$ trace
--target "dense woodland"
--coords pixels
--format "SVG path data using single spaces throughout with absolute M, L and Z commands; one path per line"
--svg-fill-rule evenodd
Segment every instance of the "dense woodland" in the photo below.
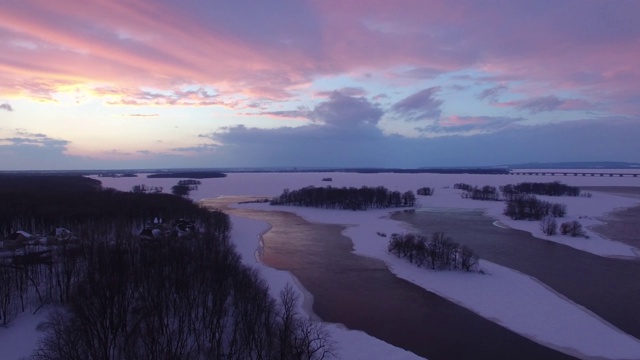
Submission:
M 46 323 L 39 326 L 46 334 L 33 358 L 38 360 L 91 359 L 320 359 L 331 357 L 331 341 L 322 326 L 296 313 L 296 294 L 289 286 L 282 291 L 278 300 L 270 297 L 268 288 L 255 271 L 243 265 L 229 238 L 230 224 L 227 214 L 208 211 L 181 197 L 165 194 L 125 193 L 101 189 L 98 181 L 80 177 L 11 177 L 0 177 L 0 227 L 6 237 L 18 230 L 45 235 L 52 229 L 65 227 L 74 233 L 74 240 L 53 246 L 38 247 L 19 253 L 4 252 L 0 260 L 0 322 L 8 323 L 21 311 L 37 311 L 42 304 L 54 304 L 54 310 Z M 137 233 L 154 218 L 171 219 L 190 219 L 198 230 L 186 239 L 165 235 L 153 240 L 141 240 Z
M 398 191 L 391 191 L 383 186 L 373 187 L 368 187 L 364 186 L 360 188 L 350 187 L 319 187 L 310 186 L 295 190 L 285 189 L 281 195 L 272 199 L 271 205 L 289 205 L 333 209 L 356 210 L 364 210 L 374 208 L 405 207 L 410 207 L 415 205 L 416 198 L 414 193 L 410 191 L 402 193 Z

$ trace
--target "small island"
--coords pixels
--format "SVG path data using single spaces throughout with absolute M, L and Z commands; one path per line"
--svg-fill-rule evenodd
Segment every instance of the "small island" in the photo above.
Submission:
M 359 188 L 353 187 L 346 187 L 338 188 L 329 186 L 323 187 L 308 186 L 297 190 L 293 190 L 285 189 L 281 195 L 271 200 L 270 205 L 288 205 L 331 209 L 354 210 L 365 210 L 373 208 L 379 209 L 393 207 L 414 207 L 416 200 L 415 194 L 411 191 L 402 193 L 398 191 L 391 191 L 384 186 L 372 187 L 363 186 Z

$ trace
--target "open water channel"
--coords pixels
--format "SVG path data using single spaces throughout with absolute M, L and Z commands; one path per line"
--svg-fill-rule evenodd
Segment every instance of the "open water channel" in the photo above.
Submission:
M 433 360 L 444 359 L 572 359 L 573 357 L 543 346 L 487 320 L 464 308 L 393 275 L 382 261 L 353 254 L 351 241 L 340 234 L 342 226 L 310 223 L 294 214 L 284 212 L 226 208 L 229 213 L 267 222 L 273 227 L 263 237 L 265 245 L 262 260 L 269 266 L 291 272 L 313 296 L 313 312 L 327 322 L 341 323 L 351 329 L 361 330 L 387 342 Z M 417 217 L 403 219 L 412 223 L 423 221 Z M 482 217 L 479 213 L 470 216 Z
M 538 279 L 575 302 L 587 308 L 612 324 L 631 335 L 640 338 L 640 261 L 636 260 L 607 258 L 595 255 L 553 242 L 539 239 L 524 231 L 502 228 L 492 225 L 493 220 L 483 215 L 481 211 L 430 209 L 423 209 L 413 212 L 402 212 L 392 215 L 393 219 L 406 222 L 423 234 L 429 235 L 435 231 L 444 231 L 457 242 L 470 246 L 480 258 L 514 269 Z

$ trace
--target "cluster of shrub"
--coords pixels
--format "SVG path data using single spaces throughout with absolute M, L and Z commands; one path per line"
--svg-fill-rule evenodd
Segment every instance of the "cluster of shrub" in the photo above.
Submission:
M 507 197 L 511 195 L 525 194 L 555 196 L 580 196 L 581 191 L 579 187 L 573 187 L 556 181 L 554 182 L 541 183 L 529 182 L 520 183 L 515 185 L 511 184 L 500 187 L 500 191 Z
M 454 184 L 454 188 L 464 190 L 462 197 L 477 200 L 489 200 L 494 201 L 507 200 L 524 195 L 568 196 L 580 196 L 581 192 L 580 188 L 567 185 L 557 181 L 555 182 L 542 183 L 526 182 L 513 185 L 512 183 L 498 188 L 487 185 L 482 187 L 474 186 L 464 183 L 458 183 Z
M 588 238 L 582 227 L 581 223 L 577 221 L 564 222 L 558 227 L 558 223 L 554 216 L 547 216 L 542 218 L 540 222 L 540 228 L 543 233 L 547 235 L 554 235 L 558 233 L 558 228 L 562 235 L 568 235 L 572 237 L 584 237 Z
M 515 185 L 506 185 L 498 188 L 489 185 L 481 187 L 471 185 L 463 183 L 454 184 L 454 188 L 464 190 L 462 197 L 476 200 L 505 201 L 506 205 L 504 210 L 504 214 L 515 220 L 540 220 L 546 216 L 563 217 L 566 215 L 566 204 L 552 203 L 537 199 L 535 195 L 561 196 L 562 195 L 579 196 L 580 192 L 579 188 L 568 186 L 555 181 L 550 183 L 522 183 Z
M 417 189 L 417 195 L 425 196 L 429 196 L 433 195 L 435 189 L 430 187 L 424 187 Z
M 191 191 L 196 190 L 201 183 L 199 180 L 187 179 L 189 180 L 181 180 L 175 185 L 171 187 L 172 194 L 183 197 L 188 197 Z M 144 184 L 134 185 L 131 190 L 131 192 L 138 193 L 160 193 L 164 190 L 162 186 L 148 186 Z
M 129 177 L 137 177 L 137 174 L 133 173 L 120 173 L 106 172 L 102 172 L 98 174 L 98 177 L 110 177 L 114 178 Z
M 460 189 L 464 191 L 462 195 L 463 198 L 467 198 L 475 200 L 492 201 L 497 201 L 501 200 L 500 195 L 497 188 L 492 186 L 487 185 L 482 187 L 472 186 L 468 184 L 462 183 L 454 183 L 454 189 Z
M 162 193 L 163 191 L 163 187 L 161 186 L 148 186 L 145 184 L 140 184 L 138 185 L 134 185 L 131 190 L 131 192 L 138 193 Z
M 540 220 L 546 216 L 559 217 L 565 217 L 567 210 L 565 204 L 557 203 L 553 203 L 537 199 L 535 196 L 526 194 L 513 196 L 506 201 L 506 205 L 503 213 L 512 219 L 517 220 Z
M 430 239 L 417 234 L 410 233 L 404 234 L 392 234 L 388 246 L 388 251 L 397 256 L 406 259 L 420 267 L 428 267 L 432 269 L 445 270 L 450 270 L 461 269 L 467 271 L 477 271 L 478 258 L 468 246 L 464 245 L 461 246 L 450 238 L 445 236 L 443 232 L 435 232 Z
M 191 179 L 183 180 L 178 181 L 177 185 L 172 186 L 172 194 L 179 196 L 186 197 L 190 194 L 191 191 L 198 189 L 198 185 L 200 185 L 202 181 Z
M 383 186 L 373 187 L 364 186 L 360 188 L 352 187 L 319 187 L 310 186 L 295 190 L 285 189 L 282 194 L 276 197 L 271 200 L 271 205 L 288 205 L 334 209 L 357 210 L 364 210 L 372 208 L 410 207 L 415 205 L 416 198 L 414 192 L 410 191 L 402 193 L 398 191 L 391 191 Z
M 45 334 L 32 358 L 37 360 L 88 359 L 312 359 L 328 358 L 331 354 L 331 340 L 321 325 L 296 312 L 296 294 L 289 286 L 282 291 L 278 301 L 270 296 L 269 289 L 254 269 L 244 266 L 229 239 L 230 221 L 225 213 L 203 209 L 187 199 L 167 194 L 126 193 L 99 189 L 99 185 L 86 178 L 45 179 L 0 179 L 0 229 L 27 227 L 34 233 L 56 226 L 72 229 L 79 242 L 49 249 L 52 254 L 48 262 L 24 262 L 25 257 L 0 258 L 0 322 L 8 322 L 19 312 L 29 307 L 31 302 L 58 304 L 46 323 L 40 326 Z M 168 237 L 155 242 L 142 242 L 135 234 L 153 216 L 169 219 L 190 218 L 197 224 L 198 234 L 180 242 Z
M 541 220 L 546 217 L 551 216 L 555 218 L 560 218 L 565 216 L 567 211 L 565 204 L 548 202 L 537 199 L 535 195 L 560 196 L 579 196 L 580 192 L 579 188 L 570 186 L 556 182 L 548 183 L 522 183 L 514 185 L 510 185 L 501 186 L 500 189 L 506 202 L 504 214 L 515 220 Z
M 547 235 L 555 235 L 559 232 L 563 235 L 568 235 L 574 237 L 587 237 L 579 221 L 563 222 L 559 227 L 556 218 L 566 217 L 567 209 L 565 204 L 549 202 L 537 199 L 535 195 L 558 196 L 583 196 L 590 197 L 590 194 L 581 194 L 580 188 L 566 185 L 556 181 L 547 183 L 531 183 L 525 182 L 514 185 L 510 184 L 500 187 L 498 191 L 494 186 L 485 186 L 481 188 L 463 183 L 454 184 L 454 188 L 464 190 L 463 197 L 480 200 L 504 200 L 506 204 L 504 214 L 515 220 L 539 220 L 542 232 Z

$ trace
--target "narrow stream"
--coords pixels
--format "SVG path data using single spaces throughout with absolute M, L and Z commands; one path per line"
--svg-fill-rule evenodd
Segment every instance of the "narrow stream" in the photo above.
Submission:
M 325 321 L 343 324 L 351 329 L 361 330 L 384 341 L 433 360 L 446 359 L 572 359 L 574 358 L 538 344 L 477 315 L 466 309 L 393 275 L 382 261 L 352 254 L 352 242 L 340 234 L 343 227 L 335 225 L 313 224 L 291 213 L 227 208 L 228 213 L 271 223 L 272 229 L 264 235 L 265 248 L 263 260 L 267 265 L 290 272 L 297 277 L 314 298 L 313 311 Z

